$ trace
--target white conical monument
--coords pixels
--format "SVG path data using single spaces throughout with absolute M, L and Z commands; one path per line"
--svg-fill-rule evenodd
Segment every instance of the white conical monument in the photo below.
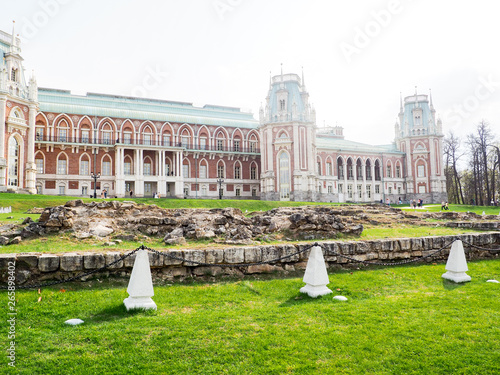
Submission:
M 127 290 L 129 297 L 124 300 L 124 304 L 127 310 L 134 309 L 158 309 L 155 303 L 151 298 L 154 294 L 148 254 L 146 250 L 139 250 L 137 253 Z
M 463 244 L 461 240 L 457 240 L 453 242 L 449 255 L 445 269 L 448 271 L 441 276 L 444 278 L 453 281 L 457 283 L 467 282 L 471 280 L 470 276 L 466 274 L 468 270 Z
M 308 261 L 303 280 L 307 284 L 299 290 L 301 291 L 299 292 L 308 294 L 312 298 L 332 293 L 332 291 L 325 285 L 329 284 L 329 280 L 321 247 L 315 245 L 311 250 Z

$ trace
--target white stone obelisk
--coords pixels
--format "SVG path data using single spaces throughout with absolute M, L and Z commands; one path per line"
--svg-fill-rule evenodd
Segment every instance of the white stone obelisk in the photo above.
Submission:
M 329 284 L 329 280 L 321 247 L 315 245 L 311 250 L 305 272 L 303 280 L 306 284 L 305 286 L 300 289 L 300 292 L 308 294 L 312 298 L 332 293 L 332 291 L 325 285 Z
M 468 270 L 463 244 L 461 240 L 457 240 L 453 242 L 445 268 L 447 272 L 442 275 L 443 278 L 453 281 L 457 283 L 467 282 L 471 280 L 470 276 L 466 274 Z
M 158 309 L 155 303 L 151 298 L 154 294 L 148 254 L 146 250 L 139 250 L 136 255 L 136 257 L 129 282 L 127 290 L 129 297 L 124 300 L 124 304 L 127 310 L 134 309 Z

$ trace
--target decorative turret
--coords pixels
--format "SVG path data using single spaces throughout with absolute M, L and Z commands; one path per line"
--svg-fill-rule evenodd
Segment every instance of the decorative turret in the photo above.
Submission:
M 34 102 L 37 102 L 38 100 L 38 89 L 36 79 L 34 73 L 35 72 L 33 72 L 29 82 L 28 91 L 28 95 L 30 100 Z

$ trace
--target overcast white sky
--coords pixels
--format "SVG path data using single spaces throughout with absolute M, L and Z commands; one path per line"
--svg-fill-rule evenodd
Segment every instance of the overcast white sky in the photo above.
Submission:
M 417 85 L 419 93 L 427 93 L 431 87 L 435 107 L 443 122 L 445 132 L 452 130 L 464 136 L 483 118 L 488 120 L 496 133 L 500 134 L 500 91 L 499 4 L 490 0 L 433 0 L 334 1 L 320 0 L 84 0 L 0 0 L 0 29 L 11 33 L 12 20 L 16 20 L 16 31 L 22 38 L 22 53 L 27 71 L 35 70 L 39 86 L 70 90 L 78 95 L 88 92 L 142 96 L 167 100 L 192 102 L 196 105 L 211 104 L 233 106 L 251 110 L 257 120 L 260 103 L 266 100 L 270 73 L 279 75 L 281 62 L 285 72 L 300 72 L 303 65 L 306 84 L 317 113 L 317 125 L 342 125 L 347 139 L 374 144 L 390 143 L 394 136 L 394 126 L 399 109 L 399 94 L 412 95 Z

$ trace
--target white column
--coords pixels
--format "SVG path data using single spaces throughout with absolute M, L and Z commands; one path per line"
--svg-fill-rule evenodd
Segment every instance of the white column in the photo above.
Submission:
M 366 194 L 366 163 L 362 164 L 362 174 L 363 180 L 362 184 L 363 198 L 361 199 L 365 200 L 367 199 Z
M 36 194 L 36 170 L 34 157 L 35 147 L 35 121 L 37 109 L 35 104 L 29 104 L 29 117 L 28 144 L 27 157 L 26 170 L 26 186 L 27 190 L 32 194 Z
M 0 97 L 0 186 L 6 186 L 6 161 L 5 148 L 6 114 L 6 97 Z

